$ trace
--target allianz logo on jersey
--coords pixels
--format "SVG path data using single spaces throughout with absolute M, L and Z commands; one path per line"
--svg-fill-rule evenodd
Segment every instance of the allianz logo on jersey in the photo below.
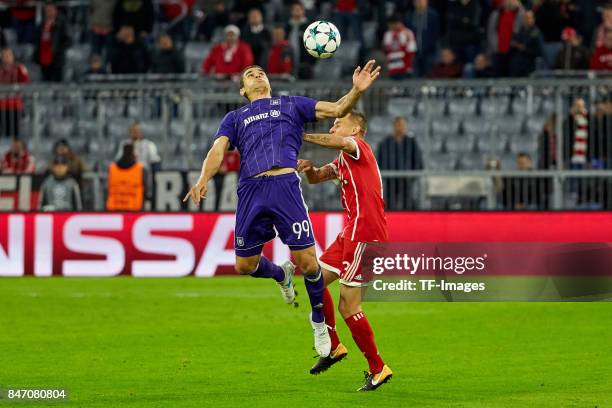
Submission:
M 245 127 L 249 125 L 250 123 L 270 117 L 276 118 L 280 116 L 281 112 L 278 110 L 272 110 L 268 112 L 265 112 L 247 117 L 243 122 Z

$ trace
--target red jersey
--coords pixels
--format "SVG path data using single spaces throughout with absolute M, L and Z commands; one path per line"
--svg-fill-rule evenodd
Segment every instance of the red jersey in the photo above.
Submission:
M 354 156 L 342 151 L 339 156 L 332 164 L 340 180 L 342 204 L 347 216 L 347 222 L 341 236 L 352 241 L 365 242 L 387 241 L 388 237 L 387 226 L 384 210 L 385 204 L 383 199 L 382 180 L 375 156 L 369 144 L 362 139 L 356 137 L 357 150 Z
M 383 46 L 386 53 L 387 61 L 387 66 L 390 76 L 409 73 L 413 72 L 413 59 L 417 49 L 417 45 L 415 37 L 413 33 L 410 29 L 404 27 L 398 31 L 389 30 L 385 32 L 383 40 Z

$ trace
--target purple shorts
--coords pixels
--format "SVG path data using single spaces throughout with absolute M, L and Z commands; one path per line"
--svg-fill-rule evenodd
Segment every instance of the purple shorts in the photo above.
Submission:
M 300 184 L 302 179 L 295 173 L 283 174 L 285 175 L 256 177 L 240 180 L 237 192 L 238 198 L 236 217 L 235 240 L 235 252 L 237 256 L 246 257 L 260 254 L 265 243 L 275 238 L 277 234 L 285 245 L 288 245 L 291 250 L 301 250 L 314 245 L 314 237 L 307 207 L 303 198 Z

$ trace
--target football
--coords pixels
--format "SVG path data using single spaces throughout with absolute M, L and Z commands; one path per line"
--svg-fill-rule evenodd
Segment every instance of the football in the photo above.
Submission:
M 304 33 L 303 40 L 304 46 L 309 54 L 316 58 L 326 59 L 331 57 L 339 47 L 341 43 L 341 36 L 336 26 L 330 22 L 324 21 L 315 21 L 307 27 Z

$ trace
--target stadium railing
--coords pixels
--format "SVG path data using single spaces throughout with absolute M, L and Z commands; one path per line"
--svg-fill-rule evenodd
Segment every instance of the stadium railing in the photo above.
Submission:
M 573 79 L 537 79 L 470 81 L 381 81 L 362 97 L 359 106 L 369 117 L 368 141 L 379 156 L 398 152 L 385 152 L 382 141 L 393 133 L 393 118 L 401 116 L 408 120 L 409 137 L 413 137 L 422 152 L 422 167 L 404 158 L 394 167 L 381 169 L 390 209 L 612 209 L 612 85 L 608 79 Z M 193 75 L 176 76 L 109 77 L 106 81 L 74 84 L 37 84 L 0 87 L 0 123 L 4 138 L 0 138 L 0 148 L 3 153 L 16 127 L 37 158 L 40 171 L 51 157 L 53 144 L 60 138 L 68 139 L 76 152 L 84 156 L 92 171 L 86 178 L 93 180 L 92 209 L 102 209 L 105 170 L 115 156 L 119 141 L 127 137 L 130 122 L 139 121 L 145 136 L 159 144 L 163 169 L 197 170 L 222 117 L 246 102 L 239 94 L 236 83 L 213 81 Z M 348 90 L 349 82 L 273 82 L 274 93 L 280 95 L 305 95 L 321 100 L 337 100 Z M 311 209 L 339 210 L 335 187 L 305 186 L 305 196 Z M 571 109 L 578 97 L 585 100 L 587 125 L 586 155 L 578 155 Z M 305 145 L 300 155 L 321 164 L 333 160 L 336 153 Z M 532 171 L 517 171 L 516 159 L 519 152 L 529 155 Z M 309 125 L 308 130 L 327 131 L 331 122 Z

